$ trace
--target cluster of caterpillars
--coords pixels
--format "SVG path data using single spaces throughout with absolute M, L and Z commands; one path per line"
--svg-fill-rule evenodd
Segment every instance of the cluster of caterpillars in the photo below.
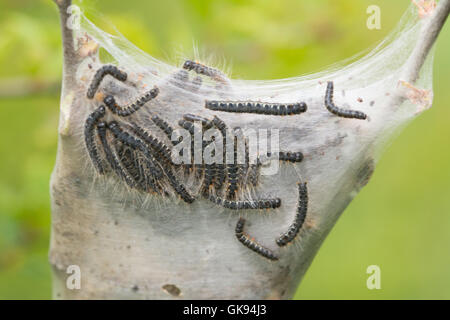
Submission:
M 126 105 L 119 105 L 113 95 L 104 96 L 102 105 L 98 106 L 86 119 L 84 129 L 85 146 L 96 171 L 101 175 L 112 173 L 116 175 L 132 189 L 151 194 L 162 195 L 168 194 L 168 187 L 184 201 L 189 204 L 197 199 L 179 179 L 179 166 L 184 167 L 185 172 L 194 172 L 201 178 L 200 195 L 214 203 L 230 210 L 275 209 L 281 207 L 281 198 L 249 200 L 238 199 L 238 190 L 248 186 L 257 187 L 261 160 L 252 165 L 249 160 L 248 144 L 245 140 L 245 160 L 243 164 L 237 164 L 236 142 L 234 145 L 234 161 L 229 164 L 221 163 L 199 164 L 189 163 L 180 165 L 173 162 L 171 154 L 173 146 L 177 145 L 182 140 L 172 141 L 172 134 L 175 130 L 166 120 L 155 114 L 150 119 L 171 141 L 171 145 L 167 145 L 154 136 L 151 132 L 132 121 L 119 121 L 139 111 L 147 103 L 159 97 L 160 89 L 156 86 Z M 254 101 L 231 101 L 205 100 L 205 108 L 218 112 L 251 113 L 272 116 L 290 116 L 302 114 L 308 110 L 305 102 L 283 103 L 274 103 Z M 225 122 L 216 115 L 211 119 L 192 114 L 184 114 L 177 124 L 182 128 L 186 129 L 193 138 L 198 129 L 193 123 L 201 123 L 201 130 L 216 129 L 221 133 L 222 147 L 226 146 L 228 139 L 237 139 L 236 135 L 231 134 Z M 297 212 L 291 225 L 275 242 L 280 247 L 284 247 L 296 239 L 306 219 L 308 204 L 308 192 L 306 182 L 298 184 L 299 195 Z M 175 74 L 175 80 L 188 81 L 188 71 L 193 71 L 199 75 L 209 77 L 213 80 L 222 83 L 230 83 L 221 71 L 187 59 L 180 71 Z M 108 75 L 121 82 L 127 82 L 127 74 L 113 65 L 105 65 L 97 70 L 87 90 L 87 99 L 93 99 L 103 80 Z M 269 260 L 280 259 L 274 252 L 258 243 L 244 231 L 245 219 L 239 218 L 235 230 L 236 237 L 243 245 Z M 367 116 L 360 111 L 341 109 L 333 103 L 333 82 L 328 82 L 325 97 L 325 107 L 333 114 L 341 117 L 365 120 Z M 304 156 L 301 152 L 282 151 L 277 154 L 279 160 L 294 163 L 302 162 Z M 191 91 L 196 92 L 202 86 L 202 78 L 198 76 L 190 83 Z M 119 119 L 109 121 L 105 121 L 107 109 Z M 213 139 L 209 141 L 202 140 L 202 150 L 209 144 L 218 142 Z M 225 147 L 222 155 L 225 160 Z M 194 139 L 191 139 L 193 148 Z M 270 152 L 267 157 L 273 156 Z

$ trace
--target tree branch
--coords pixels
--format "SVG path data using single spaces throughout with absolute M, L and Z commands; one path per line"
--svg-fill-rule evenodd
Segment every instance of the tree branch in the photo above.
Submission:
M 67 9 L 71 6 L 72 0 L 54 0 L 59 9 L 60 17 L 61 30 L 62 34 L 63 54 L 64 58 L 63 67 L 63 91 L 65 87 L 72 87 L 74 86 L 76 70 L 78 63 L 78 59 L 74 47 L 74 42 L 73 31 L 68 27 L 68 23 L 70 15 Z
M 450 11 L 450 0 L 441 0 L 436 8 L 430 16 L 426 18 L 423 24 L 420 36 L 415 48 L 406 64 L 405 65 L 402 80 L 413 83 L 417 80 L 421 69 L 426 59 L 441 30 L 445 23 Z

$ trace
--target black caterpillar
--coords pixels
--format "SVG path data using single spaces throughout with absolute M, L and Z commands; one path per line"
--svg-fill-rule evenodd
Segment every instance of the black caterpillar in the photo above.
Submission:
M 306 218 L 308 205 L 308 199 L 307 182 L 298 184 L 299 194 L 299 202 L 296 215 L 294 221 L 288 229 L 288 231 L 282 234 L 276 241 L 277 245 L 281 247 L 281 246 L 285 246 L 290 242 L 294 241 L 303 225 Z
M 236 162 L 237 157 L 236 152 L 236 137 L 229 135 L 227 126 L 221 119 L 215 116 L 212 121 L 214 127 L 220 131 L 222 135 L 223 157 L 223 161 L 225 162 L 227 153 L 226 151 L 227 139 L 231 137 L 234 139 L 234 145 L 233 160 L 231 164 L 218 164 L 217 167 L 215 179 L 217 182 L 215 186 L 216 190 L 220 190 L 224 184 L 225 178 L 228 180 L 227 196 L 229 199 L 233 199 L 237 190 L 238 176 L 238 166 Z
M 256 200 L 240 201 L 233 201 L 225 199 L 220 198 L 212 195 L 210 195 L 210 201 L 229 209 L 235 210 L 256 209 L 275 209 L 281 207 L 281 198 L 267 199 Z
M 115 149 L 120 161 L 121 165 L 127 173 L 133 180 L 135 184 L 137 189 L 146 192 L 154 192 L 160 194 L 160 188 L 157 183 L 157 180 L 148 173 L 150 167 L 145 163 L 143 159 L 140 159 L 139 153 L 128 147 L 119 141 L 114 141 L 114 145 Z
M 250 101 L 227 101 L 205 100 L 205 108 L 216 111 L 239 113 L 249 113 L 280 116 L 295 115 L 303 113 L 307 111 L 307 107 L 306 103 L 302 102 L 298 103 L 288 103 L 290 104 L 276 103 L 258 102 Z
M 239 167 L 237 163 L 237 139 L 238 138 L 234 137 L 234 145 L 233 160 L 231 164 L 227 164 L 227 177 L 228 181 L 227 196 L 230 199 L 234 199 L 238 186 L 239 179 L 238 178 L 238 173 Z
M 278 152 L 278 159 L 281 161 L 291 162 L 293 163 L 302 161 L 304 157 L 302 153 L 300 152 Z M 268 152 L 267 155 L 268 158 L 272 157 L 272 153 Z
M 185 121 L 194 122 L 200 122 L 202 125 L 203 130 L 207 130 L 213 127 L 214 123 L 210 120 L 200 116 L 192 114 L 185 114 L 184 113 L 183 118 Z
M 122 129 L 119 124 L 115 121 L 111 121 L 108 125 L 108 129 L 111 131 L 115 138 L 127 146 L 134 150 L 138 150 L 143 153 L 149 163 L 151 174 L 156 178 L 162 178 L 162 171 L 159 166 L 154 154 L 147 148 L 143 142 Z
M 171 149 L 162 142 L 158 140 L 158 139 L 154 137 L 141 127 L 135 123 L 131 122 L 131 130 L 143 141 L 151 148 L 156 152 L 160 159 L 163 159 L 163 163 L 167 166 L 169 166 L 172 164 L 171 159 Z
M 221 190 L 226 179 L 225 166 L 223 163 L 218 163 L 220 164 L 216 164 L 216 171 L 214 177 L 214 187 L 216 191 L 220 191 Z M 216 116 L 215 115 L 212 121 L 213 125 L 213 126 L 221 132 L 222 136 L 223 155 L 222 156 L 223 161 L 225 161 L 225 151 L 226 141 L 227 129 L 226 125 L 221 119 Z
M 178 195 L 187 203 L 192 203 L 195 199 L 189 193 L 184 186 L 178 181 L 173 173 L 172 169 L 171 154 L 171 150 L 164 143 L 160 141 L 156 138 L 152 136 L 142 128 L 136 124 L 132 122 L 132 129 L 138 137 L 142 139 L 148 146 L 156 152 L 158 158 L 162 159 L 161 163 L 164 169 L 165 174 L 167 177 L 170 184 Z
M 84 135 L 86 147 L 91 160 L 99 174 L 105 174 L 105 169 L 102 163 L 102 161 L 98 153 L 98 150 L 95 143 L 95 129 L 100 119 L 104 116 L 106 111 L 104 106 L 99 106 L 94 112 L 90 114 L 86 120 L 84 130 Z
M 153 115 L 152 117 L 152 121 L 164 132 L 170 141 L 171 141 L 172 137 L 173 129 L 167 122 L 156 115 Z M 173 142 L 172 142 L 173 144 L 175 143 Z
M 104 98 L 104 102 L 106 106 L 110 109 L 110 111 L 119 116 L 124 117 L 128 116 L 134 113 L 140 109 L 144 104 L 153 99 L 156 98 L 159 93 L 159 88 L 155 87 L 149 91 L 139 98 L 136 101 L 124 106 L 119 106 L 116 102 L 113 96 L 109 95 Z
M 262 256 L 270 260 L 271 260 L 275 261 L 279 259 L 272 251 L 262 246 L 254 240 L 249 237 L 245 232 L 244 234 L 244 228 L 246 220 L 244 218 L 240 218 L 237 223 L 236 226 L 235 230 L 235 234 L 237 238 L 243 245 Z
M 125 172 L 116 156 L 111 149 L 107 141 L 106 135 L 107 127 L 106 123 L 102 121 L 97 125 L 97 129 L 104 152 L 107 160 L 113 171 L 126 182 L 129 187 L 132 188 L 136 187 L 135 181 Z
M 325 97 L 325 105 L 328 110 L 329 111 L 334 114 L 341 117 L 347 118 L 351 118 L 363 120 L 367 119 L 367 115 L 364 113 L 360 111 L 343 109 L 338 107 L 334 104 L 333 99 L 334 85 L 332 81 L 327 82 L 327 87 Z
M 210 187 L 212 186 L 215 179 L 216 171 L 216 163 L 209 164 L 205 164 L 204 179 L 201 188 L 203 195 L 208 195 L 210 191 Z M 212 121 L 203 117 L 197 115 L 191 114 L 184 114 L 183 117 L 184 121 L 195 122 L 200 122 L 203 130 L 207 130 L 213 127 L 214 125 Z M 203 141 L 203 145 L 202 152 L 203 153 L 205 148 L 208 144 L 208 142 L 212 143 L 214 147 L 216 142 L 212 141 Z
M 211 67 L 209 67 L 203 64 L 190 60 L 186 60 L 183 65 L 183 69 L 196 72 L 197 74 L 204 75 L 222 83 L 227 83 L 226 78 L 226 76 L 220 71 Z
M 116 79 L 122 82 L 126 81 L 127 77 L 127 74 L 116 67 L 112 65 L 105 65 L 98 69 L 92 80 L 87 92 L 87 98 L 92 99 L 98 89 L 101 82 L 106 75 L 110 75 L 114 77 Z

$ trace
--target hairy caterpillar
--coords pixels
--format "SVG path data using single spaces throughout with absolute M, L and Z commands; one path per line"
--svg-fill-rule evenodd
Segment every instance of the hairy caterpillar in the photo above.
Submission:
M 202 128 L 205 130 L 209 129 L 213 126 L 213 122 L 210 120 L 200 116 L 192 114 L 185 114 L 184 113 L 183 118 L 185 121 L 194 122 L 199 122 L 202 124 Z
M 198 74 L 204 75 L 209 77 L 217 81 L 222 82 L 226 82 L 226 76 L 220 71 L 211 67 L 209 67 L 203 64 L 190 60 L 186 60 L 183 65 L 183 69 L 190 71 L 192 70 Z
M 118 155 L 122 166 L 127 173 L 134 181 L 138 189 L 143 191 L 154 190 L 158 193 L 158 189 L 153 182 L 155 178 L 150 179 L 150 175 L 145 173 L 144 165 L 139 157 L 138 152 L 133 150 L 125 145 L 119 141 L 115 141 L 114 146 L 116 151 Z
M 123 82 L 127 80 L 127 74 L 116 67 L 112 65 L 105 65 L 98 69 L 92 80 L 87 92 L 87 98 L 92 99 L 94 96 L 99 87 L 101 82 L 106 75 L 110 75 L 116 79 Z
M 171 157 L 171 151 L 164 143 L 160 141 L 156 138 L 149 134 L 146 130 L 139 126 L 135 123 L 132 123 L 132 128 L 131 128 L 135 134 L 150 147 L 164 160 L 165 164 L 165 165 L 169 166 L 172 164 Z
M 124 117 L 128 116 L 139 110 L 144 104 L 153 99 L 159 94 L 159 90 L 155 85 L 155 87 L 136 100 L 136 101 L 124 106 L 119 106 L 116 102 L 114 97 L 110 95 L 106 96 L 104 100 L 105 105 L 109 108 L 111 112 L 119 116 Z
M 246 220 L 243 218 L 239 218 L 235 228 L 235 234 L 237 238 L 243 245 L 262 256 L 270 260 L 274 260 L 274 261 L 279 259 L 272 251 L 262 246 L 252 239 L 245 233 L 244 232 L 244 228 Z
M 215 177 L 217 168 L 215 162 L 210 164 L 205 164 L 205 173 L 203 182 L 201 188 L 204 195 L 208 194 L 209 187 L 213 184 Z M 214 126 L 213 122 L 210 120 L 200 116 L 192 114 L 184 114 L 183 117 L 184 121 L 195 122 L 201 122 L 203 130 L 208 130 Z M 207 145 L 207 141 L 203 140 L 202 153 Z
M 136 187 L 136 185 L 132 178 L 124 171 L 119 161 L 116 156 L 111 149 L 107 141 L 106 134 L 107 127 L 105 122 L 100 122 L 97 126 L 98 135 L 99 135 L 102 146 L 107 160 L 113 171 L 121 178 L 126 182 L 128 186 L 132 188 Z
M 227 164 L 227 177 L 228 181 L 227 196 L 230 199 L 234 199 L 236 192 L 238 188 L 238 172 L 239 168 L 237 164 L 237 137 L 234 137 L 234 145 L 233 160 L 232 164 Z
M 305 221 L 308 207 L 308 199 L 307 182 L 298 184 L 299 194 L 299 202 L 296 215 L 294 221 L 290 226 L 287 231 L 280 236 L 276 241 L 277 245 L 281 247 L 281 246 L 285 246 L 289 243 L 295 240 L 295 239 L 303 225 L 304 221 Z
M 265 199 L 256 200 L 240 201 L 235 201 L 224 199 L 211 195 L 209 198 L 209 200 L 228 209 L 234 210 L 257 209 L 275 209 L 281 206 L 281 198 Z
M 216 169 L 214 179 L 214 186 L 216 191 L 217 191 L 221 190 L 226 179 L 226 175 L 225 166 L 224 164 L 216 164 Z M 227 127 L 226 125 L 221 119 L 216 116 L 215 115 L 212 121 L 213 126 L 219 130 L 221 132 L 222 136 L 222 143 L 223 149 L 226 144 Z M 225 148 L 223 151 L 223 158 L 221 159 L 225 159 Z
M 153 115 L 152 118 L 152 120 L 155 124 L 157 126 L 163 131 L 172 143 L 172 144 L 177 144 L 173 142 L 172 142 L 171 137 L 172 139 L 173 128 L 164 120 L 158 116 L 157 115 Z
M 116 121 L 111 121 L 108 125 L 109 130 L 113 133 L 114 137 L 126 145 L 135 150 L 138 150 L 142 152 L 149 162 L 149 165 L 151 173 L 155 178 L 160 178 L 162 175 L 162 171 L 157 165 L 157 161 L 154 156 L 149 149 L 145 147 L 144 143 L 140 140 L 134 137 L 127 132 L 122 129 Z
M 333 97 L 334 85 L 332 81 L 327 82 L 327 87 L 325 97 L 325 105 L 328 110 L 332 113 L 338 116 L 346 118 L 351 118 L 365 120 L 368 116 L 364 113 L 359 111 L 343 109 L 336 106 L 333 101 Z
M 307 106 L 305 102 L 287 104 L 279 103 L 256 102 L 252 101 L 227 101 L 205 100 L 205 107 L 210 110 L 227 112 L 240 113 L 251 113 L 269 115 L 281 116 L 301 114 L 307 111 Z
M 278 158 L 280 161 L 295 162 L 300 162 L 302 161 L 304 157 L 302 153 L 300 152 L 284 152 L 280 151 L 279 153 L 278 151 Z M 268 152 L 267 153 L 267 157 L 269 157 L 269 159 L 272 155 L 272 153 Z
M 106 111 L 104 106 L 100 106 L 93 112 L 88 116 L 85 122 L 84 131 L 85 144 L 89 155 L 94 166 L 98 173 L 103 174 L 105 173 L 105 169 L 99 156 L 97 147 L 95 141 L 95 128 L 99 120 L 104 116 Z

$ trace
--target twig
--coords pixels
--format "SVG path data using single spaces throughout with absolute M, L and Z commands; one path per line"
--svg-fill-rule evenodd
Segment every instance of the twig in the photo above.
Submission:
M 72 1 L 70 0 L 53 0 L 57 5 L 59 9 L 60 15 L 61 30 L 62 34 L 63 54 L 64 58 L 63 67 L 63 87 L 69 87 L 74 85 L 75 79 L 75 75 L 78 61 L 74 47 L 74 43 L 73 30 L 68 28 L 69 14 L 68 9 L 71 5 Z
M 57 93 L 60 89 L 60 80 L 55 79 L 53 80 L 48 80 L 36 78 L 19 77 L 17 78 L 9 78 L 0 80 L 0 98 L 8 97 L 12 97 L 25 96 L 34 94 Z
M 441 0 L 432 14 L 424 21 L 419 39 L 412 53 L 404 67 L 404 70 L 401 78 L 405 81 L 413 84 L 417 79 L 428 54 L 436 40 L 450 12 L 450 0 Z

